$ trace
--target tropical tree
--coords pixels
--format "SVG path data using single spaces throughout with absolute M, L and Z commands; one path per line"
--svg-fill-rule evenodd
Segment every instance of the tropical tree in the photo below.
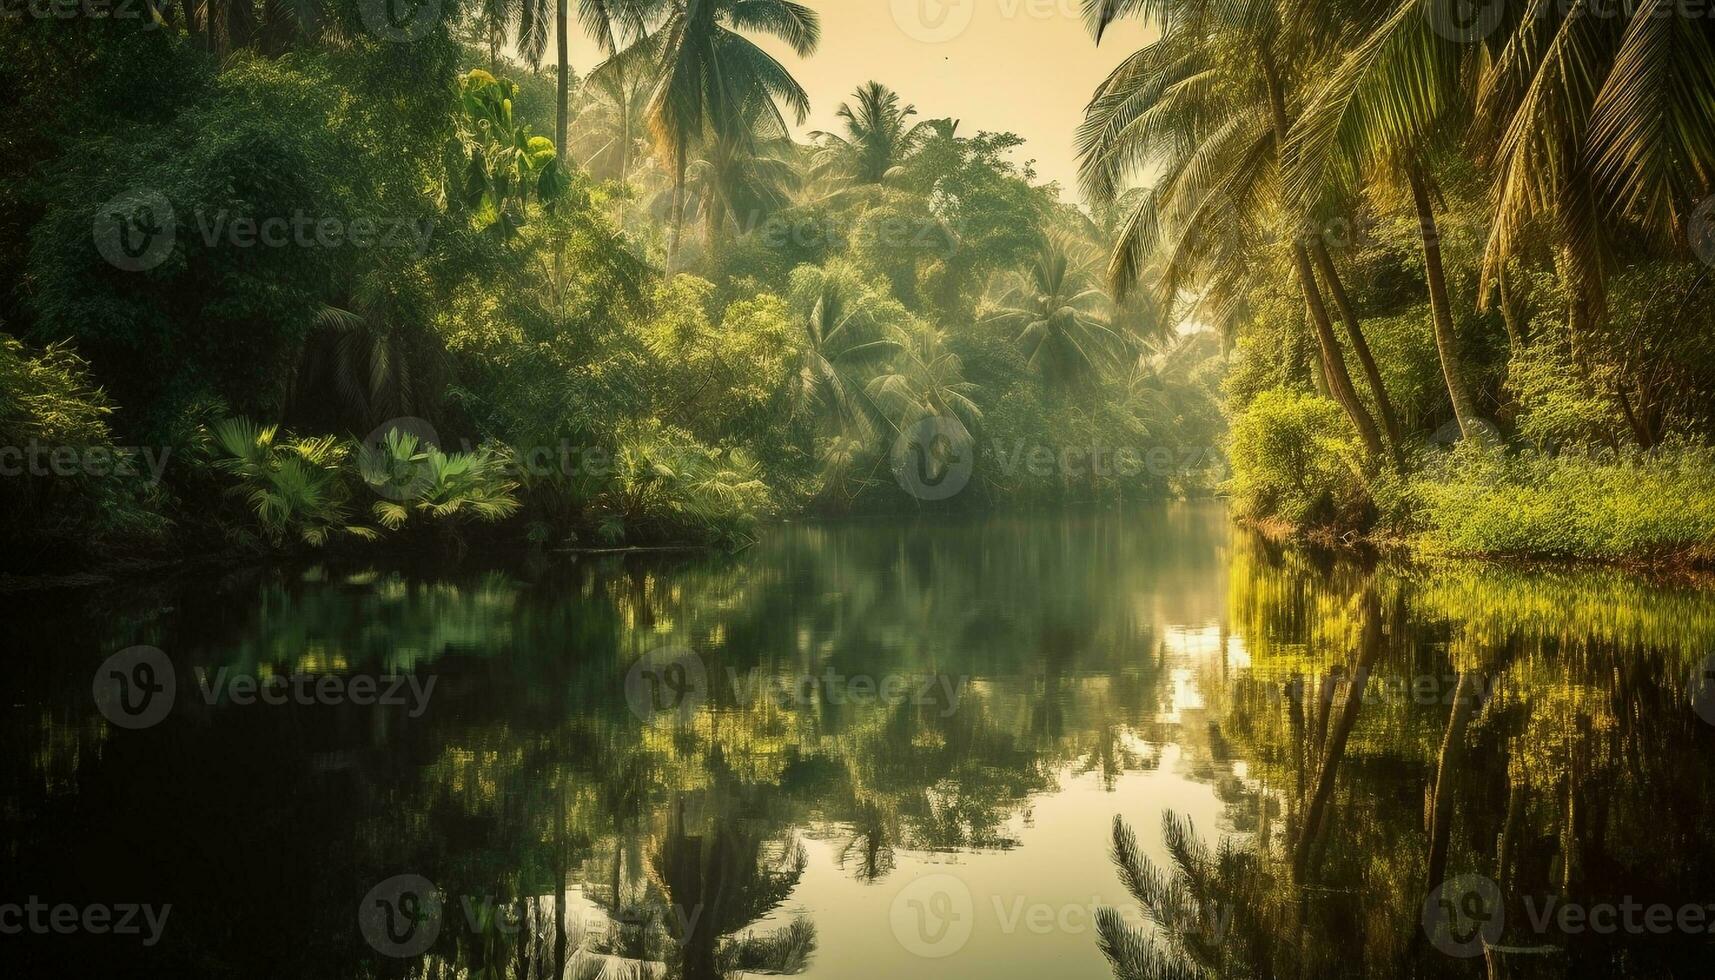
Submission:
M 1257 274 L 1251 263 L 1263 242 L 1282 241 L 1320 347 L 1330 393 L 1345 411 L 1372 457 L 1384 451 L 1380 431 L 1355 391 L 1317 272 L 1334 279 L 1332 262 L 1318 262 L 1325 245 L 1319 235 L 1304 233 L 1300 214 L 1283 205 L 1277 190 L 1281 152 L 1291 128 L 1290 105 L 1300 81 L 1291 74 L 1305 41 L 1291 26 L 1302 19 L 1288 16 L 1274 0 L 1251 0 L 1235 9 L 1194 0 L 1161 4 L 1161 38 L 1130 55 L 1096 90 L 1079 133 L 1080 180 L 1087 197 L 1098 206 L 1112 206 L 1143 165 L 1158 164 L 1162 173 L 1123 225 L 1108 266 L 1109 289 L 1123 299 L 1160 251 L 1164 257 L 1158 290 L 1163 304 L 1175 302 L 1182 283 L 1201 287 L 1219 322 L 1232 318 Z M 1116 19 L 1140 13 L 1145 5 L 1129 0 L 1106 0 L 1088 5 L 1091 29 L 1098 41 Z M 1349 333 L 1361 333 L 1354 317 L 1344 321 Z
M 1342 54 L 1317 88 L 1287 143 L 1287 195 L 1309 214 L 1325 208 L 1327 201 L 1356 191 L 1360 170 L 1392 175 L 1406 185 L 1418 220 L 1435 343 L 1455 418 L 1466 439 L 1478 436 L 1475 401 L 1459 350 L 1428 161 L 1438 140 L 1464 115 L 1466 82 L 1483 49 L 1463 42 L 1420 0 L 1394 7 L 1378 24 L 1368 8 L 1350 12 L 1362 41 Z M 1329 16 L 1346 20 L 1346 12 L 1330 3 Z
M 695 147 L 721 134 L 738 135 L 755 131 L 758 119 L 769 117 L 775 131 L 788 129 L 779 105 L 783 102 L 801 124 L 810 111 L 807 93 L 783 66 L 744 33 L 760 32 L 782 40 L 801 58 L 814 53 L 820 40 L 820 19 L 812 9 L 789 0 L 666 0 L 666 17 L 647 42 L 655 53 L 658 81 L 649 106 L 649 123 L 657 154 L 672 177 L 674 192 L 669 261 L 677 254 L 683 218 L 686 178 Z
M 591 71 L 585 80 L 583 92 L 585 99 L 575 123 L 586 144 L 593 142 L 594 146 L 580 153 L 583 165 L 593 172 L 610 172 L 619 180 L 628 181 L 647 132 L 647 109 L 653 83 L 648 35 L 644 32 L 633 45 L 612 55 Z
M 794 316 L 802 331 L 802 350 L 783 394 L 789 415 L 833 423 L 835 430 L 866 437 L 874 431 L 873 410 L 866 398 L 864 370 L 882 357 L 899 351 L 899 340 L 887 335 L 880 310 L 886 305 L 849 264 L 839 262 L 823 267 L 805 266 L 793 272 L 791 292 Z
M 999 300 L 998 308 L 983 321 L 1012 331 L 1031 365 L 1055 381 L 1086 381 L 1105 368 L 1121 362 L 1129 346 L 1108 318 L 1109 296 L 1092 282 L 1087 266 L 1076 265 L 1065 240 L 1051 236 L 1027 270 L 1017 275 L 1014 286 Z
M 979 387 L 964 379 L 962 361 L 949 349 L 944 333 L 929 324 L 914 320 L 897 331 L 898 350 L 888 366 L 869 381 L 865 392 L 897 431 L 902 431 L 927 417 L 958 421 L 967 431 L 972 430 L 984 414 L 974 398 Z
M 516 39 L 520 53 L 531 66 L 540 66 L 547 45 L 551 20 L 556 48 L 557 85 L 554 145 L 564 152 L 567 147 L 570 118 L 570 85 L 572 74 L 568 50 L 570 24 L 568 5 L 572 0 L 516 0 L 518 6 L 516 18 Z M 657 14 L 665 0 L 577 0 L 579 20 L 585 30 L 605 52 L 614 53 L 625 38 L 643 35 L 651 17 Z
M 855 90 L 852 101 L 841 105 L 836 114 L 844 123 L 845 135 L 821 131 L 811 132 L 811 137 L 821 143 L 823 156 L 861 184 L 880 184 L 936 131 L 928 121 L 910 122 L 917 112 L 914 105 L 901 105 L 898 94 L 879 82 L 871 81 Z

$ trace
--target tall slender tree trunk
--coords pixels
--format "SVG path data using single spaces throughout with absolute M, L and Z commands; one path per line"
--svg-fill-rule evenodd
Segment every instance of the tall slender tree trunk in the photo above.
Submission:
M 1381 611 L 1378 598 L 1373 589 L 1367 588 L 1362 598 L 1364 608 L 1359 650 L 1347 690 L 1347 699 L 1330 735 L 1299 837 L 1294 848 L 1293 865 L 1295 876 L 1302 878 L 1333 791 L 1339 765 L 1361 709 L 1369 675 L 1382 651 Z
M 568 43 L 569 26 L 568 7 L 570 0 L 556 0 L 556 46 L 558 70 L 555 133 L 555 145 L 560 160 L 565 161 L 568 153 L 569 85 L 570 68 L 569 64 Z
M 1426 894 L 1438 887 L 1444 878 L 1449 844 L 1454 793 L 1452 784 L 1463 757 L 1465 738 L 1475 698 L 1471 686 L 1472 674 L 1461 670 L 1454 695 L 1454 699 L 1439 756 L 1436 780 L 1430 810 L 1429 849 L 1425 890 Z
M 1321 295 L 1306 249 L 1300 243 L 1293 245 L 1293 263 L 1306 298 L 1311 320 L 1321 349 L 1326 380 L 1330 395 L 1343 407 L 1355 427 L 1366 450 L 1372 456 L 1380 457 L 1385 451 L 1377 426 L 1356 393 L 1328 312 Z
M 1322 241 L 1316 239 L 1311 246 L 1312 254 L 1328 287 L 1330 297 L 1341 318 L 1376 404 L 1388 442 L 1397 463 L 1403 465 L 1403 439 L 1402 432 L 1377 364 L 1363 332 L 1359 320 L 1330 254 Z
M 686 163 L 683 149 L 677 149 L 675 153 L 675 169 L 673 191 L 671 228 L 667 256 L 667 268 L 671 271 L 680 247 L 685 203 L 685 179 Z
M 1467 385 L 1459 352 L 1442 259 L 1437 222 L 1421 162 L 1414 159 L 1408 164 L 1408 174 L 1419 220 L 1425 260 L 1425 276 L 1429 292 L 1436 345 L 1456 420 L 1465 439 L 1478 438 L 1476 424 L 1478 417 Z
M 630 112 L 630 97 L 627 93 L 625 102 L 621 104 L 622 124 L 622 143 L 620 152 L 619 171 L 619 177 L 622 184 L 629 181 L 630 157 L 632 142 L 632 120 Z
M 1355 427 L 1368 453 L 1379 457 L 1384 451 L 1379 433 L 1373 420 L 1356 395 L 1306 250 L 1301 240 L 1295 240 L 1291 248 L 1293 265 L 1306 300 L 1308 310 L 1321 350 L 1330 394 L 1343 408 Z M 1277 155 L 1285 145 L 1289 127 L 1283 95 L 1271 57 L 1265 49 L 1260 53 L 1272 111 Z

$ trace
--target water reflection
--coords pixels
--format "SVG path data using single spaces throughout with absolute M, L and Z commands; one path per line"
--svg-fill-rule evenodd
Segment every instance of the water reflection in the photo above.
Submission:
M 1272 547 L 1233 531 L 1212 505 L 1117 515 L 910 527 L 858 524 L 783 529 L 738 558 L 550 563 L 451 574 L 393 569 L 269 569 L 6 604 L 28 639 L 14 659 L 1 782 L 9 890 L 50 903 L 170 903 L 175 911 L 156 945 L 110 934 L 0 936 L 0 951 L 39 971 L 239 976 L 726 977 L 743 975 L 1102 976 L 1689 975 L 1711 952 L 1708 934 L 1536 929 L 1544 903 L 1715 903 L 1707 841 L 1715 727 L 1698 717 L 1693 677 L 1715 634 L 1708 592 L 1607 573 L 1579 575 L 1363 568 Z M 175 665 L 180 695 L 162 723 L 134 732 L 108 725 L 90 699 L 91 673 L 110 653 L 139 643 L 161 648 Z M 207 689 L 209 676 L 271 678 L 407 678 L 431 693 L 425 703 L 251 702 Z M 695 658 L 694 708 L 664 718 L 637 711 L 638 659 L 664 649 Z M 1497 909 L 1467 899 L 1467 875 L 1494 882 Z M 357 912 L 366 903 L 391 931 L 367 939 Z

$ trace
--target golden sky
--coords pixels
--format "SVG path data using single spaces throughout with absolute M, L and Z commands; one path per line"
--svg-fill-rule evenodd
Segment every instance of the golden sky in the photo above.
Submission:
M 813 112 L 804 130 L 835 129 L 837 107 L 858 85 L 873 78 L 898 91 L 905 102 L 916 105 L 922 118 L 953 117 L 961 120 L 960 133 L 971 136 L 980 130 L 1016 132 L 1027 140 L 1019 160 L 1035 159 L 1040 181 L 1059 180 L 1069 200 L 1077 200 L 1074 136 L 1090 94 L 1111 69 L 1146 40 L 1145 28 L 1133 21 L 1114 27 L 1098 49 L 1081 20 L 1080 0 L 802 0 L 821 14 L 824 37 L 817 55 L 801 61 L 772 41 L 764 45 L 788 66 L 810 94 Z M 573 51 L 574 67 L 582 74 L 595 65 L 596 49 L 584 40 Z

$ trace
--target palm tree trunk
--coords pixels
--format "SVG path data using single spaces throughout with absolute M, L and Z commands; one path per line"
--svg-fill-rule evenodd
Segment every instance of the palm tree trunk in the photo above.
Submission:
M 1475 439 L 1477 415 L 1465 378 L 1458 348 L 1442 259 L 1437 223 L 1425 176 L 1420 161 L 1413 159 L 1408 166 L 1408 174 L 1419 219 L 1425 262 L 1425 275 L 1430 298 L 1436 345 L 1456 420 L 1465 439 Z
M 1293 262 L 1305 296 L 1311 319 L 1321 350 L 1326 381 L 1331 395 L 1343 408 L 1355 427 L 1369 456 L 1381 456 L 1385 450 L 1373 419 L 1356 394 L 1343 354 L 1315 278 L 1306 249 L 1300 243 L 1293 245 Z
M 620 106 L 623 118 L 622 125 L 622 142 L 620 151 L 619 172 L 620 183 L 627 183 L 629 176 L 631 147 L 632 143 L 632 134 L 630 108 L 630 104 L 628 100 Z
M 1380 602 L 1372 589 L 1366 589 L 1363 599 L 1364 613 L 1358 657 L 1347 690 L 1347 698 L 1329 739 L 1318 774 L 1317 780 L 1294 851 L 1293 866 L 1295 875 L 1302 879 L 1326 809 L 1331 798 L 1339 765 L 1361 709 L 1369 675 L 1382 650 Z
M 683 149 L 675 151 L 675 166 L 672 208 L 672 224 L 667 255 L 667 268 L 671 270 L 680 247 L 685 201 L 685 174 L 686 164 Z
M 1329 391 L 1349 416 L 1370 456 L 1380 456 L 1384 450 L 1375 423 L 1356 395 L 1306 250 L 1301 239 L 1292 244 L 1292 260 L 1322 352 Z M 1272 111 L 1277 153 L 1286 143 L 1289 126 L 1281 87 L 1269 53 L 1265 50 L 1260 52 Z
M 568 151 L 569 85 L 570 69 L 568 51 L 568 35 L 569 27 L 568 8 L 569 0 L 556 0 L 556 46 L 558 70 L 556 114 L 555 145 L 560 160 L 565 161 Z
M 1466 731 L 1472 714 L 1471 672 L 1461 670 L 1454 695 L 1454 699 L 1439 756 L 1436 782 L 1431 805 L 1430 842 L 1425 889 L 1427 894 L 1440 885 L 1445 873 L 1451 825 L 1453 797 L 1452 781 L 1463 755 Z
M 1403 439 L 1401 429 L 1376 362 L 1336 267 L 1324 243 L 1314 239 L 1311 250 L 1336 308 L 1340 315 L 1377 407 L 1389 445 L 1393 452 L 1396 462 L 1403 466 Z

